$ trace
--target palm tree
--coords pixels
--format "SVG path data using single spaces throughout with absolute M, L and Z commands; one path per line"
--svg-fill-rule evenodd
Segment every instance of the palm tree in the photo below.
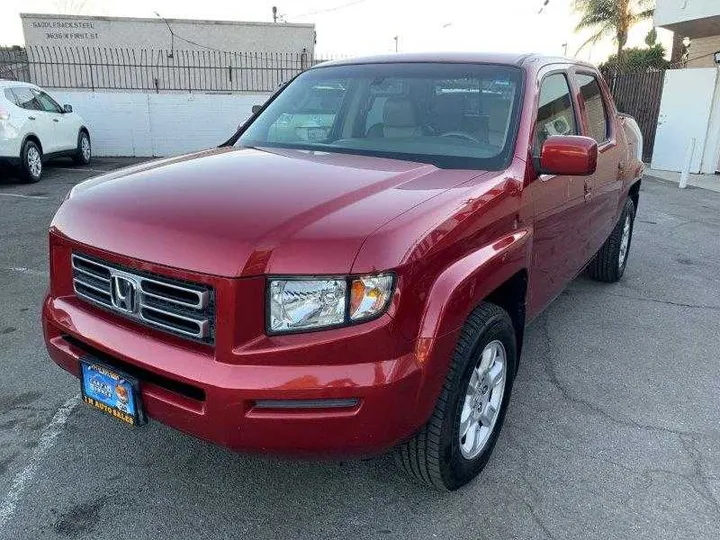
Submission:
M 634 24 L 652 17 L 654 0 L 574 0 L 574 9 L 582 14 L 580 21 L 576 27 L 577 31 L 591 29 L 595 32 L 578 50 L 576 54 L 589 44 L 596 42 L 605 36 L 612 35 L 617 43 L 617 57 L 620 61 L 623 48 L 626 44 L 629 30 Z

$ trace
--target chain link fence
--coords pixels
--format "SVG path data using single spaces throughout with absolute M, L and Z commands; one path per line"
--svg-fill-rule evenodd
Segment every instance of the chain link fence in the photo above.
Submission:
M 23 50 L 0 50 L 0 78 L 26 81 L 45 87 L 63 89 L 165 91 L 246 92 L 271 92 L 304 70 L 325 60 L 312 57 L 307 51 L 296 53 L 250 52 L 232 52 L 212 50 L 178 50 L 82 47 L 57 47 L 33 46 Z

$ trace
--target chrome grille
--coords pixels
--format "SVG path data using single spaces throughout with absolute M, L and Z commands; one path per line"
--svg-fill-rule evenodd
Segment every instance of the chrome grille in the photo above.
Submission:
M 214 293 L 211 287 L 168 279 L 127 269 L 85 256 L 72 254 L 73 288 L 78 297 L 93 304 L 101 306 L 113 312 L 167 332 L 207 343 L 214 343 Z

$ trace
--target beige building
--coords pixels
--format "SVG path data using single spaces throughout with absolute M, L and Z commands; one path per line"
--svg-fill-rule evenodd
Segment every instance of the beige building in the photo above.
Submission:
M 720 50 L 720 0 L 657 0 L 654 16 L 654 25 L 671 31 L 683 38 L 690 38 L 687 67 L 696 68 L 708 68 L 715 67 L 713 55 Z
M 300 24 L 176 19 L 76 16 L 26 13 L 20 15 L 22 22 L 26 46 L 123 48 L 130 49 L 158 49 L 213 50 L 237 52 L 290 53 L 298 54 L 306 50 L 311 56 L 314 51 L 315 37 L 315 28 L 313 24 Z
M 28 60 L 27 69 L 31 82 L 50 88 L 109 90 L 244 92 L 264 92 L 271 91 L 314 63 L 315 28 L 313 24 L 300 24 L 145 18 L 100 17 L 35 14 L 21 14 Z

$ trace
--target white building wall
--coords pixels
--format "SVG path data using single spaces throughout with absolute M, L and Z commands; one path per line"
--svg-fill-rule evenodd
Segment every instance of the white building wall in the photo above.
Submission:
M 239 124 L 250 116 L 252 105 L 263 103 L 271 94 L 189 94 L 185 93 L 165 94 L 134 92 L 95 92 L 56 90 L 48 90 L 61 104 L 71 104 L 84 119 L 91 133 L 94 156 L 126 156 L 145 157 L 178 155 L 217 146 L 231 136 Z
M 657 0 L 654 12 L 654 22 L 655 26 L 662 26 L 671 25 L 679 22 L 683 22 L 712 17 L 720 14 L 720 0 Z
M 717 158 L 720 145 L 720 80 L 718 69 L 714 67 L 697 69 L 667 70 L 665 74 L 658 126 L 656 133 L 651 167 L 658 170 L 681 171 L 684 165 L 688 148 L 693 146 L 691 141 L 695 141 L 690 169 L 690 173 L 714 173 L 718 164 Z

